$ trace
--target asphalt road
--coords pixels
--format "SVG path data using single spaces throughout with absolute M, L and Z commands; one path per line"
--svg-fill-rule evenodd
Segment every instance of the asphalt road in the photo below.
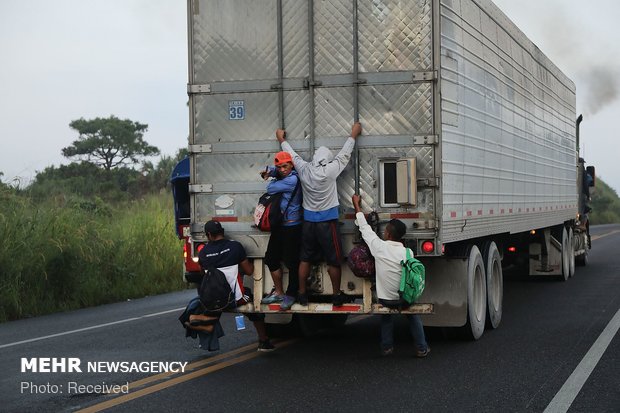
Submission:
M 516 274 L 505 274 L 503 320 L 498 330 L 487 330 L 478 342 L 463 341 L 444 329 L 426 329 L 432 351 L 428 359 L 414 359 L 412 344 L 403 318 L 397 326 L 395 355 L 385 359 L 378 355 L 379 318 L 370 316 L 351 317 L 343 329 L 324 331 L 311 338 L 281 340 L 277 351 L 267 354 L 256 352 L 256 336 L 249 322 L 246 331 L 235 331 L 232 315 L 224 317 L 225 336 L 220 340 L 221 350 L 210 353 L 198 348 L 195 340 L 187 339 L 177 318 L 193 294 L 191 290 L 65 313 L 0 324 L 0 412 L 95 411 L 194 411 L 215 412 L 246 411 L 322 411 L 516 412 L 568 411 L 573 412 L 620 412 L 620 340 L 617 332 L 620 316 L 620 225 L 594 227 L 589 266 L 577 268 L 576 276 L 566 282 L 526 278 Z M 88 362 L 187 362 L 184 373 L 166 374 L 131 372 L 88 372 Z M 80 358 L 82 372 L 21 373 L 21 358 Z M 104 395 L 88 385 L 128 385 L 128 394 Z

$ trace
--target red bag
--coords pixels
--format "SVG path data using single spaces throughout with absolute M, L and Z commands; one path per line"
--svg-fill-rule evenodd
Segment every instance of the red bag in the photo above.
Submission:
M 260 198 L 254 212 L 254 221 L 255 225 L 259 230 L 267 232 L 271 231 L 275 227 L 282 225 L 283 215 L 280 207 L 282 199 L 282 193 L 277 193 L 272 195 L 265 193 Z
M 349 254 L 347 258 L 347 263 L 354 275 L 360 278 L 375 278 L 375 260 L 365 242 L 354 247 Z
M 281 203 L 283 199 L 283 193 L 278 193 L 272 194 L 266 193 L 261 196 L 257 205 L 254 211 L 254 222 L 256 227 L 260 230 L 265 232 L 269 232 L 282 225 L 284 217 L 300 186 L 300 181 L 298 180 L 287 205 L 284 211 L 281 211 Z

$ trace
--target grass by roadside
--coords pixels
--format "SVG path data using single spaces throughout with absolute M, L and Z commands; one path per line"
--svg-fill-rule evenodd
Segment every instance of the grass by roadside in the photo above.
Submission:
M 2 190 L 0 197 L 0 321 L 9 320 L 90 306 L 181 289 L 185 286 L 181 280 L 182 244 L 176 237 L 172 217 L 172 201 L 169 194 L 150 195 L 142 199 L 112 206 L 100 200 L 88 201 L 74 197 L 57 197 L 35 204 L 31 199 Z

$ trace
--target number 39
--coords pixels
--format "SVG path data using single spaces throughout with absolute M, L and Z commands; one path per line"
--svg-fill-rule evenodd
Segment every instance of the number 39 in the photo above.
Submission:
M 237 106 L 235 107 L 230 107 L 229 110 L 229 119 L 236 119 L 234 120 L 244 119 L 244 108 L 241 106 Z

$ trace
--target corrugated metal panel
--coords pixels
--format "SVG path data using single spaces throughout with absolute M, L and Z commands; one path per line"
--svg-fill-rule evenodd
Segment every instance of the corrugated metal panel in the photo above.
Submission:
M 216 81 L 247 80 L 277 78 L 277 71 L 276 24 L 276 1 L 254 0 L 193 0 L 198 3 L 197 12 L 193 14 L 191 28 L 194 40 L 193 71 L 194 83 L 208 83 Z
M 442 241 L 447 242 L 500 232 L 518 232 L 538 226 L 552 225 L 573 218 L 576 210 L 576 155 L 574 130 L 575 112 L 574 86 L 490 1 L 446 0 L 441 2 L 442 163 L 443 190 Z M 502 210 L 505 217 L 498 216 Z
M 311 11 L 303 0 L 282 1 L 283 117 L 292 146 L 308 158 L 310 148 L 326 145 L 337 151 L 350 129 L 358 101 L 360 121 L 364 124 L 364 134 L 360 141 L 360 189 L 368 205 L 375 205 L 380 212 L 412 212 L 433 220 L 436 211 L 441 211 L 441 238 L 445 242 L 548 223 L 571 218 L 576 208 L 574 130 L 575 101 L 574 86 L 489 0 L 399 1 L 357 2 L 359 79 L 363 82 L 356 87 L 353 66 L 353 0 L 315 0 Z M 279 148 L 273 136 L 279 124 L 278 59 L 277 2 L 272 0 L 198 0 L 198 13 L 191 16 L 192 56 L 192 84 L 206 86 L 191 89 L 192 128 L 191 145 L 210 145 L 211 153 L 194 155 L 192 184 L 212 186 L 213 194 L 195 194 L 196 222 L 217 214 L 215 202 L 221 194 L 234 198 L 235 230 L 254 232 L 251 228 L 242 229 L 240 222 L 249 222 L 261 182 L 257 172 Z M 420 189 L 416 208 L 379 208 L 379 161 L 404 157 L 417 157 L 417 174 L 433 183 L 438 174 L 441 194 L 431 187 Z M 338 181 L 342 214 L 351 211 L 350 196 L 355 190 L 355 170 L 350 165 Z M 434 80 L 419 73 L 434 74 L 433 58 L 440 55 L 441 125 L 433 115 L 439 95 Z M 440 145 L 412 145 L 414 135 L 440 136 Z M 243 107 L 243 119 L 230 119 L 230 107 L 237 104 Z M 437 22 L 433 22 L 432 4 L 441 4 Z M 309 10 L 313 15 L 314 38 L 310 39 Z M 303 80 L 315 78 L 318 83 L 312 86 Z M 441 153 L 441 162 L 436 162 L 435 153 Z M 432 38 L 439 24 L 440 36 Z M 537 217 L 547 210 L 546 218 Z
M 313 36 L 310 40 L 308 2 L 301 0 L 283 0 L 282 4 L 283 116 L 288 138 L 295 149 L 308 159 L 310 148 L 326 145 L 337 152 L 350 130 L 355 111 L 354 102 L 359 101 L 359 116 L 364 128 L 364 137 L 360 139 L 360 189 L 366 203 L 386 212 L 415 212 L 427 219 L 434 220 L 434 188 L 420 188 L 416 208 L 379 208 L 379 162 L 385 158 L 417 157 L 418 176 L 434 181 L 434 130 L 433 107 L 434 81 L 431 2 L 423 0 L 403 1 L 358 2 L 358 43 L 359 77 L 365 82 L 355 87 L 353 65 L 353 0 L 313 1 Z M 273 0 L 198 0 L 198 13 L 191 15 L 192 85 L 190 89 L 193 133 L 189 141 L 197 151 L 208 147 L 210 152 L 194 154 L 192 181 L 196 188 L 209 188 L 213 192 L 193 194 L 196 226 L 214 216 L 231 215 L 226 228 L 239 232 L 256 233 L 249 225 L 262 182 L 257 171 L 271 162 L 271 156 L 280 149 L 273 136 L 279 121 L 278 73 L 277 2 Z M 350 198 L 355 190 L 354 168 L 350 165 L 338 180 L 341 213 L 351 212 Z M 244 119 L 230 119 L 231 104 L 242 107 Z M 216 205 L 221 198 L 230 201 L 230 206 L 221 208 Z M 319 82 L 310 89 L 304 79 L 314 78 Z M 429 145 L 420 144 L 420 136 L 431 136 Z M 314 58 L 314 67 L 310 66 L 310 53 Z M 359 98 L 353 96 L 359 88 Z
M 432 41 L 431 2 L 426 0 L 401 1 L 397 0 L 384 0 L 386 1 L 358 2 L 359 12 L 359 26 L 361 35 L 359 39 L 360 53 L 359 59 L 360 71 L 367 72 L 375 72 L 405 70 L 414 70 L 423 71 L 432 68 Z

